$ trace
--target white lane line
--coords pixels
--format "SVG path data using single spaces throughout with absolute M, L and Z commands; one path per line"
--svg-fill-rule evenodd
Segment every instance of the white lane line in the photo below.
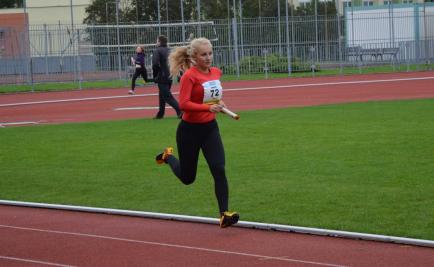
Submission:
M 159 109 L 159 107 L 127 107 L 123 108 L 116 108 L 113 110 L 118 111 L 133 110 L 152 110 Z
M 92 100 L 103 100 L 110 99 L 129 98 L 143 96 L 158 96 L 158 94 L 139 94 L 135 95 L 129 95 L 115 96 L 99 97 L 79 98 L 64 99 L 54 100 L 38 101 L 28 102 L 14 103 L 4 104 L 0 104 L 0 107 L 19 106 L 25 105 L 46 104 L 56 103 L 71 102 L 87 101 Z
M 22 125 L 35 124 L 39 124 L 39 122 L 31 121 L 24 121 L 20 122 L 0 122 L 0 127 L 10 126 L 17 125 Z
M 307 261 L 295 259 L 284 257 L 277 257 L 255 254 L 231 251 L 189 246 L 166 243 L 138 240 L 122 238 L 107 236 L 90 234 L 71 232 L 60 231 L 40 229 L 34 228 L 20 227 L 8 225 L 0 225 L 1 228 L 6 228 L 19 230 L 32 231 L 55 234 L 65 235 L 94 238 L 126 242 L 143 244 L 166 247 L 209 252 L 223 254 L 242 256 L 249 257 L 253 257 L 259 259 L 273 260 L 287 262 L 293 262 L 314 265 L 326 266 L 335 267 L 345 267 L 342 265 L 338 265 L 334 264 L 311 261 Z
M 367 80 L 352 81 L 336 82 L 318 83 L 300 84 L 274 86 L 256 87 L 232 88 L 225 89 L 224 88 L 225 92 L 230 91 L 240 91 L 257 90 L 272 89 L 291 88 L 304 87 L 323 86 L 336 85 L 359 84 L 379 83 L 392 82 L 412 81 L 423 80 L 429 80 L 434 79 L 434 76 L 430 76 L 428 77 L 407 78 L 391 79 Z M 36 101 L 32 102 L 10 103 L 8 104 L 0 104 L 0 107 L 21 106 L 25 105 L 46 104 L 52 103 L 73 102 L 81 101 L 98 100 L 115 99 L 122 98 L 141 97 L 156 96 L 159 94 L 138 94 L 132 96 L 128 95 L 116 96 L 98 97 L 82 98 L 62 99 L 58 100 Z M 173 95 L 179 94 L 179 92 L 174 92 Z
M 254 90 L 272 89 L 287 88 L 305 87 L 322 86 L 336 85 L 357 84 L 365 84 L 374 83 L 397 82 L 405 81 L 422 80 L 429 80 L 434 79 L 434 75 L 429 77 L 406 78 L 392 79 L 369 80 L 349 81 L 338 82 L 316 83 L 299 84 L 291 85 L 272 86 L 260 87 L 241 88 L 227 89 L 223 89 L 226 91 L 233 91 Z
M 0 259 L 8 260 L 12 261 L 16 261 L 30 263 L 34 263 L 38 264 L 51 266 L 66 267 L 76 267 L 72 265 L 67 265 L 55 263 L 43 261 L 35 260 L 21 258 L 2 256 L 0 254 Z

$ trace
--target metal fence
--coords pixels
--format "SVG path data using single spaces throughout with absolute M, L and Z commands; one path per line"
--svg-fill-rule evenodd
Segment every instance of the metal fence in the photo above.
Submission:
M 297 72 L 312 75 L 328 69 L 337 69 L 341 72 L 350 66 L 363 72 L 365 68 L 375 65 L 383 65 L 407 71 L 413 65 L 420 67 L 431 66 L 434 61 L 434 6 L 430 4 L 429 9 L 415 8 L 410 5 L 391 12 L 387 7 L 370 13 L 365 10 L 346 10 L 343 15 L 325 16 L 282 17 L 243 19 L 238 18 L 196 22 L 174 22 L 157 24 L 153 22 L 139 25 L 29 25 L 27 32 L 16 32 L 12 29 L 0 28 L 0 47 L 4 48 L 0 58 L 0 84 L 26 84 L 56 81 L 73 81 L 77 82 L 97 80 L 129 79 L 132 67 L 130 57 L 134 55 L 135 47 L 141 45 L 145 47 L 146 65 L 150 69 L 152 52 L 155 48 L 156 37 L 161 33 L 168 36 L 171 47 L 186 44 L 191 37 L 203 36 L 211 39 L 214 47 L 214 64 L 222 69 L 225 74 L 234 75 L 261 73 L 266 77 L 272 73 L 285 73 L 289 76 Z

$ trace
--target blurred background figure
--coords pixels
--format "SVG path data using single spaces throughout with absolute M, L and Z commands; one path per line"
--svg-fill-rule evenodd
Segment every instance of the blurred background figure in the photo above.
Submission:
M 135 71 L 132 78 L 131 89 L 128 94 L 135 94 L 135 91 L 136 79 L 141 75 L 145 82 L 148 82 L 147 72 L 144 64 L 145 60 L 144 50 L 142 47 L 138 46 L 136 49 L 136 56 L 131 58 L 133 63 L 135 67 Z
M 152 68 L 153 72 L 154 82 L 158 84 L 159 92 L 159 110 L 154 119 L 162 119 L 164 116 L 166 103 L 167 103 L 174 108 L 176 112 L 178 117 L 181 118 L 182 114 L 177 101 L 173 96 L 171 92 L 172 79 L 171 78 L 168 63 L 168 58 L 170 51 L 167 45 L 168 40 L 166 36 L 160 35 L 157 39 L 157 47 L 153 54 L 152 61 Z

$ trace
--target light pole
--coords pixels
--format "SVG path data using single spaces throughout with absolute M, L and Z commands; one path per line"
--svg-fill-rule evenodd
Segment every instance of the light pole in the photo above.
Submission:
M 197 8 L 197 21 L 199 22 L 198 27 L 198 33 L 199 37 L 202 37 L 201 26 L 200 22 L 201 20 L 201 5 L 200 0 L 196 0 Z
M 244 47 L 243 30 L 243 24 L 242 19 L 243 21 L 242 4 L 242 0 L 239 0 L 239 9 L 240 25 L 240 39 L 241 53 L 241 57 L 244 57 Z
M 71 27 L 72 37 L 71 37 L 73 53 L 72 52 L 73 60 L 74 79 L 75 82 L 77 79 L 77 69 L 76 71 L 77 66 L 75 46 L 75 37 L 74 20 L 74 16 L 73 9 L 72 0 L 70 0 L 70 9 L 71 23 Z M 81 83 L 80 86 L 81 88 Z
M 423 18 L 424 24 L 424 39 L 425 55 L 425 59 L 426 63 L 429 67 L 430 70 L 432 70 L 431 62 L 429 52 L 427 36 L 427 29 L 426 12 L 426 4 L 424 0 L 423 7 L 423 12 L 424 20 Z
M 289 14 L 288 9 L 288 1 L 285 0 L 285 15 L 286 21 L 285 19 L 286 25 L 286 33 L 287 57 L 287 61 L 288 75 L 290 78 L 291 74 L 291 52 L 289 44 L 289 25 L 288 18 Z
M 351 0 L 351 25 L 352 41 L 352 47 L 354 48 L 355 35 L 354 30 L 354 13 L 353 0 Z
M 318 63 L 318 53 L 319 55 L 318 46 L 318 20 L 317 1 L 319 0 L 314 0 L 315 16 L 315 46 L 316 60 Z
M 262 39 L 263 35 L 262 30 L 262 25 L 261 10 L 261 0 L 258 0 L 258 4 L 259 20 L 259 35 L 261 39 L 260 38 L 261 46 L 262 48 L 262 43 L 263 43 Z
M 294 14 L 293 15 L 294 9 L 294 7 L 293 0 L 291 0 L 291 11 L 290 9 L 291 15 L 291 31 L 292 47 L 291 54 L 293 57 L 295 53 L 296 55 L 295 46 L 295 35 L 294 18 L 293 20 Z
M 279 56 L 282 56 L 282 49 L 281 45 L 282 41 L 281 32 L 281 22 L 280 15 L 281 17 L 280 6 L 280 0 L 277 0 L 277 4 L 278 20 L 278 31 L 279 47 Z M 286 1 L 288 0 L 284 0 Z
M 180 0 L 181 9 L 181 13 L 182 27 L 182 37 L 181 41 L 184 42 L 185 42 L 185 31 L 184 16 L 183 1 L 184 0 Z
M 228 29 L 228 48 L 229 60 L 230 62 L 232 58 L 231 53 L 232 49 L 231 48 L 231 27 L 230 10 L 230 4 L 229 0 L 227 0 L 227 15 L 228 23 L 227 21 Z
M 27 54 L 27 77 L 28 83 L 32 84 L 31 85 L 31 91 L 34 92 L 33 70 L 32 65 L 32 56 L 30 38 L 29 21 L 29 17 L 27 13 L 27 5 L 26 0 L 23 1 L 24 20 L 25 32 L 24 36 L 26 45 L 24 45 L 24 48 L 27 44 L 28 48 L 28 51 L 25 51 L 25 54 Z
M 339 0 L 335 0 L 335 4 L 337 12 L 336 13 L 337 20 L 338 34 L 338 46 L 339 56 L 340 70 L 340 74 L 344 73 L 343 72 L 342 55 L 341 35 L 341 29 L 340 18 L 339 9 L 340 11 L 339 4 Z
M 328 31 L 328 12 L 327 8 L 328 0 L 325 0 L 324 3 L 324 11 L 325 15 L 324 16 L 325 34 L 325 57 L 327 61 L 329 58 L 329 48 Z
M 169 10 L 168 0 L 165 0 L 166 10 L 166 35 L 169 40 L 170 40 L 169 31 L 169 27 L 168 25 L 169 21 L 169 17 L 168 13 L 169 15 L 168 8 Z
M 120 37 L 119 20 L 119 0 L 116 0 L 116 17 L 117 39 L 117 43 L 118 65 L 118 72 L 119 78 L 121 81 L 122 77 L 121 72 L 122 68 L 121 61 L 120 42 Z
M 157 3 L 157 9 L 158 15 L 157 13 L 158 19 L 158 27 L 159 35 L 161 35 L 161 17 L 160 4 L 160 0 L 158 0 Z
M 239 63 L 238 44 L 238 37 L 237 28 L 236 9 L 236 0 L 233 0 L 233 17 L 232 22 L 233 32 L 234 48 L 235 56 L 236 72 L 238 79 L 240 76 L 240 67 Z

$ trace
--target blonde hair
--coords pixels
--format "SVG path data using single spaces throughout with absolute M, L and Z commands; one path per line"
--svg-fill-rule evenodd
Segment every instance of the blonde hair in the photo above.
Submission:
M 169 56 L 170 73 L 173 78 L 179 75 L 180 71 L 185 71 L 189 69 L 194 63 L 194 58 L 198 52 L 200 46 L 205 45 L 212 47 L 211 41 L 206 38 L 194 38 L 190 43 L 190 45 L 185 46 L 177 47 L 173 49 Z

